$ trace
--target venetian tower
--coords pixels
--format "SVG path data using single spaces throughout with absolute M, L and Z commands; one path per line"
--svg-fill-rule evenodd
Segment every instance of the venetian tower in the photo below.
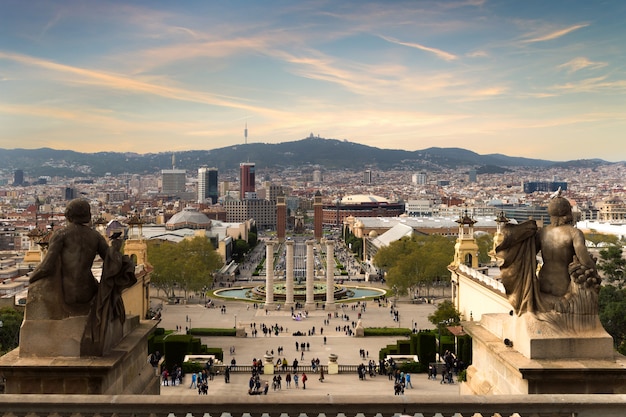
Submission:
M 458 237 L 455 244 L 455 251 L 454 260 L 451 266 L 465 265 L 474 269 L 478 268 L 478 254 L 479 248 L 475 238 L 474 237 L 474 225 L 476 221 L 470 217 L 466 209 L 462 216 L 454 222 L 459 223 Z

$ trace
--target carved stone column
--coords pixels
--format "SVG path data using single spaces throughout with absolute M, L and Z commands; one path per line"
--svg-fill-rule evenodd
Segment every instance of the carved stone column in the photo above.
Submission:
M 286 297 L 285 308 L 291 308 L 294 304 L 294 240 L 288 240 L 285 242 L 286 246 Z
M 272 240 L 268 240 L 266 244 L 266 294 L 265 309 L 273 307 L 274 301 L 274 294 L 273 290 L 274 280 L 274 246 L 276 241 Z
M 306 302 L 305 306 L 306 310 L 311 310 L 315 308 L 314 289 L 315 271 L 314 252 L 314 248 L 315 240 L 307 240 L 306 243 Z
M 326 309 L 333 310 L 335 309 L 334 292 L 334 273 L 335 269 L 334 250 L 334 240 L 326 240 L 326 252 L 327 256 L 326 269 L 326 282 L 327 286 L 326 301 Z

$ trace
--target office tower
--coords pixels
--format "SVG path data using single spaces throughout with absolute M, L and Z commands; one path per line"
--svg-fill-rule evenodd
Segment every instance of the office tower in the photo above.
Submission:
M 64 193 L 64 197 L 66 201 L 69 201 L 74 199 L 77 198 L 77 191 L 75 188 L 69 187 L 65 187 Z
M 322 182 L 322 174 L 320 170 L 314 170 L 313 173 L 313 182 L 319 183 Z
M 15 186 L 19 186 L 23 185 L 24 181 L 24 171 L 19 169 L 14 171 L 14 180 L 13 185 Z
M 201 203 L 209 199 L 212 204 L 216 204 L 219 196 L 218 189 L 218 172 L 217 168 L 209 168 L 203 167 L 198 169 L 198 202 Z
M 174 195 L 184 193 L 186 189 L 185 185 L 186 183 L 186 171 L 177 169 L 165 169 L 161 171 L 162 181 L 161 194 Z
M 412 178 L 412 182 L 416 185 L 425 185 L 427 181 L 427 174 L 424 172 L 417 172 L 419 173 L 414 174 Z
M 314 215 L 314 238 L 319 242 L 323 236 L 323 213 L 322 196 L 319 190 L 315 193 L 313 205 Z
M 477 181 L 477 172 L 475 169 L 471 169 L 468 175 L 470 184 L 471 183 L 476 183 Z
M 372 171 L 370 170 L 366 170 L 364 173 L 364 177 L 363 182 L 366 184 L 371 184 L 372 182 Z
M 255 191 L 255 163 L 245 162 L 240 164 L 240 199 L 243 200 L 247 198 L 253 198 Z

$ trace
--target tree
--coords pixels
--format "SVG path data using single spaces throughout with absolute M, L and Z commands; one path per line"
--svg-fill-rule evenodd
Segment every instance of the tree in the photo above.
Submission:
M 250 250 L 250 246 L 248 242 L 242 239 L 236 239 L 234 243 L 232 257 L 236 262 L 241 263 L 246 255 Z
M 186 296 L 188 291 L 199 291 L 211 285 L 214 271 L 221 267 L 223 263 L 221 258 L 216 251 L 208 238 L 199 236 L 192 239 L 185 239 L 178 244 L 179 263 L 181 267 L 181 273 L 179 285 L 185 292 Z
M 604 276 L 609 283 L 616 285 L 621 289 L 624 285 L 624 274 L 626 267 L 626 261 L 623 257 L 621 247 L 617 246 L 609 246 L 599 252 L 601 258 L 597 266 L 598 270 L 602 271 Z
M 489 254 L 493 248 L 493 235 L 486 233 L 482 233 L 476 237 L 476 241 L 479 248 L 478 256 L 478 260 L 479 264 L 487 264 L 491 263 L 491 258 Z
M 149 240 L 147 245 L 148 247 L 148 259 L 153 268 L 151 276 L 151 283 L 159 290 L 163 290 L 168 298 L 174 296 L 174 291 L 177 284 L 177 265 L 173 261 L 176 256 L 176 244 L 172 242 L 159 240 Z
M 606 243 L 612 245 L 617 245 L 619 242 L 618 236 L 599 233 L 595 230 L 591 230 L 590 232 L 584 234 L 585 239 L 593 243 L 597 246 L 601 243 Z
M 148 241 L 148 258 L 154 269 L 150 281 L 159 289 L 165 291 L 167 297 L 172 297 L 176 288 L 182 289 L 186 296 L 189 291 L 199 291 L 211 285 L 214 271 L 222 266 L 223 262 L 220 256 L 215 250 L 209 239 L 205 237 L 195 237 L 191 239 L 186 239 L 178 243 L 174 243 L 166 241 Z
M 14 349 L 18 346 L 20 329 L 23 319 L 23 313 L 12 308 L 8 307 L 0 308 L 0 356 Z
M 458 325 L 460 322 L 460 313 L 456 309 L 453 303 L 449 300 L 445 300 L 438 305 L 437 309 L 433 313 L 428 316 L 428 320 L 432 323 L 437 326 L 443 322 L 447 323 L 450 325 Z
M 374 258 L 374 263 L 378 268 L 386 271 L 387 284 L 389 288 L 396 288 L 399 294 L 405 294 L 419 286 L 424 285 L 430 290 L 430 285 L 434 282 L 449 280 L 449 272 L 447 268 L 454 255 L 454 243 L 451 239 L 438 235 L 425 236 L 421 235 L 414 235 L 409 238 L 403 238 L 392 243 L 388 246 L 380 249 Z
M 599 295 L 599 312 L 600 320 L 604 328 L 614 338 L 614 345 L 621 354 L 626 354 L 626 290 L 607 285 L 601 287 Z

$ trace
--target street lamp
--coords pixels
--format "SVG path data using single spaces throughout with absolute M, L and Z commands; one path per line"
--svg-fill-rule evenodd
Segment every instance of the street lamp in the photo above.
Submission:
M 235 319 L 234 327 L 236 330 L 237 326 L 237 316 L 238 315 L 234 314 L 234 321 Z
M 453 319 L 449 318 L 438 323 L 438 359 L 440 363 L 441 361 L 441 325 L 445 324 L 449 324 L 453 322 Z

